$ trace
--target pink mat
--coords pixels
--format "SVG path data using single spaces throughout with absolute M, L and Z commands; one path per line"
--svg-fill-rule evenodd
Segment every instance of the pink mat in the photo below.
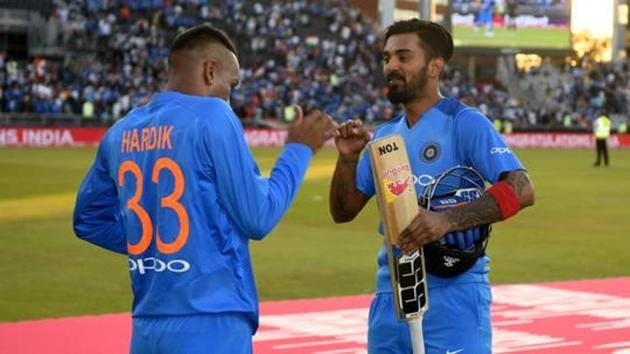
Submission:
M 494 353 L 540 353 L 549 354 L 572 353 L 630 353 L 630 277 L 609 279 L 497 286 L 493 287 Z M 301 353 L 338 354 L 365 353 L 367 313 L 371 295 L 287 301 L 266 302 L 261 305 L 261 326 L 254 340 L 255 353 Z M 21 354 L 98 354 L 127 353 L 131 327 L 129 313 L 6 323 L 0 323 L 0 353 Z

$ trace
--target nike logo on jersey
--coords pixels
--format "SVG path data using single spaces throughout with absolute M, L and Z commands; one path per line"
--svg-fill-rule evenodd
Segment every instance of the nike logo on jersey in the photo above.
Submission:
M 463 348 L 461 349 L 456 350 L 452 351 L 448 350 L 447 349 L 446 354 L 456 354 L 462 352 L 463 352 L 464 349 Z

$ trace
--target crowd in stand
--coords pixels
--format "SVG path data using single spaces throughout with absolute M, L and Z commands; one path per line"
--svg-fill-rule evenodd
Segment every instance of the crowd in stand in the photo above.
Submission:
M 241 85 L 232 94 L 231 105 L 247 126 L 266 126 L 292 119 L 291 105 L 298 103 L 310 108 L 320 108 L 340 120 L 359 118 L 369 123 L 390 118 L 396 110 L 386 98 L 386 88 L 382 79 L 379 52 L 378 29 L 357 10 L 344 0 L 273 2 L 269 1 L 153 0 L 54 0 L 54 7 L 49 20 L 58 27 L 57 44 L 71 53 L 62 60 L 37 58 L 27 61 L 16 61 L 0 52 L 0 107 L 3 112 L 23 112 L 78 115 L 96 120 L 111 121 L 118 119 L 133 107 L 147 102 L 152 94 L 164 88 L 168 44 L 178 30 L 206 20 L 226 29 L 238 45 L 242 71 Z M 517 127 L 566 125 L 566 115 L 576 125 L 584 124 L 600 110 L 606 109 L 613 113 L 627 114 L 630 94 L 629 67 L 626 63 L 568 66 L 558 69 L 562 79 L 555 85 L 551 79 L 542 87 L 536 85 L 536 77 L 549 75 L 550 70 L 537 69 L 521 74 L 521 82 L 532 84 L 523 90 L 544 91 L 550 102 L 545 105 L 532 105 L 525 99 L 512 97 L 498 84 L 471 82 L 461 70 L 448 69 L 444 76 L 443 92 L 480 109 L 490 117 L 509 121 Z
M 308 0 L 277 3 L 232 1 L 176 0 L 115 1 L 101 0 L 57 0 L 49 21 L 59 24 L 58 44 L 76 53 L 61 62 L 39 59 L 29 62 L 2 61 L 0 69 L 3 73 L 2 110 L 13 112 L 58 113 L 81 114 L 101 119 L 117 119 L 132 107 L 146 102 L 153 93 L 163 88 L 165 81 L 167 46 L 179 29 L 204 21 L 209 21 L 226 29 L 238 44 L 242 70 L 242 85 L 232 93 L 231 104 L 246 123 L 264 125 L 267 121 L 284 119 L 291 105 L 299 103 L 309 108 L 321 108 L 340 119 L 361 118 L 369 121 L 392 114 L 391 107 L 379 87 L 380 62 L 374 55 L 377 51 L 377 30 L 357 10 L 341 0 L 317 1 Z
M 493 120 L 500 120 L 516 129 L 589 129 L 593 119 L 602 113 L 619 117 L 618 123 L 629 120 L 630 114 L 630 63 L 627 59 L 608 63 L 595 63 L 585 56 L 580 63 L 568 61 L 562 65 L 545 60 L 540 66 L 526 71 L 517 71 L 512 79 L 518 89 L 516 94 L 512 94 L 492 83 L 472 83 L 458 70 L 448 70 L 444 82 L 445 94 L 459 98 L 470 105 L 476 107 Z
M 529 120 L 528 124 L 556 125 L 586 127 L 590 125 L 590 121 L 602 114 L 619 116 L 626 122 L 630 114 L 630 62 L 626 60 L 620 60 L 609 63 L 594 63 L 586 57 L 576 65 L 571 65 L 568 61 L 563 65 L 553 65 L 548 62 L 525 74 L 521 74 L 519 79 L 520 85 L 539 106 L 536 116 L 538 122 Z

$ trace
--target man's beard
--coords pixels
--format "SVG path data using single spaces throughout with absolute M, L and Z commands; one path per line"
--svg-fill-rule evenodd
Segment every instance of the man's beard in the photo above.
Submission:
M 427 69 L 426 65 L 417 75 L 411 77 L 408 84 L 402 75 L 394 73 L 387 74 L 387 80 L 398 79 L 404 83 L 402 87 L 393 87 L 388 85 L 389 90 L 387 96 L 391 103 L 396 104 L 405 104 L 421 97 L 428 81 Z

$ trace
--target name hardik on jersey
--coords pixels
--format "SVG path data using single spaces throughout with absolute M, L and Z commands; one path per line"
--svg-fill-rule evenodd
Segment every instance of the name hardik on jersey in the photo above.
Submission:
M 422 195 L 424 188 L 432 182 L 436 176 L 454 166 L 461 165 L 473 167 L 490 183 L 496 183 L 503 172 L 523 169 L 522 165 L 490 122 L 484 115 L 452 98 L 444 98 L 424 114 L 414 126 L 409 128 L 404 114 L 379 127 L 372 138 L 377 139 L 389 135 L 400 134 L 405 141 L 409 159 L 413 172 L 417 195 Z M 430 288 L 457 282 L 487 282 L 488 257 L 481 257 L 471 269 L 462 275 L 451 278 L 439 278 L 429 274 L 427 283 Z M 370 197 L 376 193 L 368 154 L 364 153 L 357 166 L 356 179 L 357 187 L 361 192 Z M 391 292 L 391 284 L 385 246 L 383 245 L 378 254 L 377 292 Z M 383 233 L 381 226 L 378 232 Z
M 269 179 L 262 176 L 246 144 L 241 124 L 227 103 L 221 99 L 190 96 L 172 92 L 157 94 L 148 105 L 135 109 L 109 130 L 100 145 L 95 162 L 80 188 L 75 210 L 74 222 L 77 235 L 104 248 L 128 255 L 128 262 L 134 296 L 133 317 L 201 314 L 206 313 L 241 312 L 250 318 L 254 329 L 258 323 L 258 300 L 252 270 L 248 245 L 250 239 L 261 239 L 277 224 L 295 196 L 313 153 L 307 145 L 287 143 Z

